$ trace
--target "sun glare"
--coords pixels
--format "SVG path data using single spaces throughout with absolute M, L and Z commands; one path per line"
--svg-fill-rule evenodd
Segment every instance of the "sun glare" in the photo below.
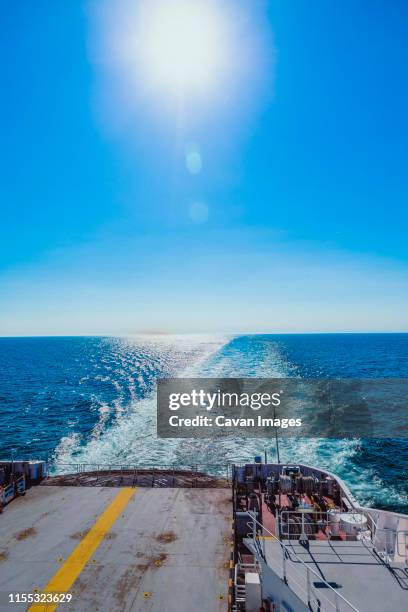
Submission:
M 200 89 L 209 89 L 219 76 L 224 57 L 224 51 L 222 43 L 222 21 L 221 16 L 211 0 L 151 0 L 144 4 L 139 26 L 138 41 L 138 48 L 143 70 L 148 78 L 157 84 L 173 90 Z
M 129 126 L 132 119 L 141 111 L 165 120 L 171 117 L 179 131 L 196 122 L 207 122 L 224 113 L 226 123 L 240 125 L 246 114 L 253 111 L 273 88 L 273 62 L 274 54 L 268 31 L 265 26 L 264 3 L 254 3 L 241 0 L 122 0 L 116 3 L 109 0 L 100 0 L 92 4 L 92 29 L 90 39 L 90 53 L 97 71 L 99 96 L 98 109 L 109 127 L 114 130 L 123 125 Z M 186 151 L 186 164 L 189 174 L 199 174 L 202 169 L 201 152 L 197 150 Z

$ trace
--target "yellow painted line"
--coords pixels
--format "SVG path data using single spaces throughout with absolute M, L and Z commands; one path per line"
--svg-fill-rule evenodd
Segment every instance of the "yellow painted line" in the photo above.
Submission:
M 277 540 L 279 539 L 275 536 L 271 536 L 273 535 L 269 536 L 259 536 L 259 539 L 264 540 Z
M 104 537 L 111 528 L 117 519 L 123 511 L 135 493 L 137 488 L 126 487 L 120 490 L 109 506 L 104 511 L 89 531 L 76 547 L 68 558 L 46 586 L 41 592 L 46 593 L 61 593 L 68 592 L 80 574 L 91 557 L 96 551 Z M 53 612 L 57 607 L 58 603 L 51 603 L 47 605 L 42 604 L 35 604 L 29 608 L 28 612 Z

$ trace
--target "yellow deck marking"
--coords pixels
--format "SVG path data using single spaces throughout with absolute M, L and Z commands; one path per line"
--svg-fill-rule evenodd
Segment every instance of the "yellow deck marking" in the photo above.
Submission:
M 126 487 L 120 491 L 85 536 L 76 547 L 61 567 L 46 586 L 41 592 L 46 593 L 61 593 L 68 592 L 80 574 L 91 557 L 96 551 L 104 537 L 111 528 L 117 519 L 122 513 L 137 489 L 135 488 Z M 28 612 L 53 612 L 57 607 L 57 603 L 44 604 L 35 604 L 29 608 Z

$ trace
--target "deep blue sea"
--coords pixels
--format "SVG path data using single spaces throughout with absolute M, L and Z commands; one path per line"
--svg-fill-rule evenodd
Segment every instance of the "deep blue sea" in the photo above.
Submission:
M 237 460 L 249 460 L 266 449 L 271 460 L 275 459 L 273 442 L 268 440 L 157 440 L 155 433 L 155 385 L 158 377 L 168 376 L 239 377 L 370 378 L 399 377 L 408 378 L 408 334 L 310 334 L 304 335 L 250 335 L 234 337 L 206 336 L 144 336 L 128 338 L 94 337 L 28 338 L 0 338 L 0 458 L 49 458 L 58 473 L 74 463 L 103 464 L 211 464 Z M 408 440 L 360 439 L 351 440 L 307 439 L 287 439 L 281 441 L 281 457 L 288 462 L 303 462 L 328 468 L 344 479 L 361 503 L 408 513 Z

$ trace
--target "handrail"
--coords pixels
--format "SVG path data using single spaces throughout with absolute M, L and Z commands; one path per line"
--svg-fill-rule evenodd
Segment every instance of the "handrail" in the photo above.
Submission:
M 306 572 L 306 589 L 291 575 L 291 585 L 295 584 L 302 593 L 306 596 L 309 608 L 311 609 L 312 599 L 311 595 L 313 593 L 319 612 L 321 609 L 321 602 L 310 582 L 310 574 L 311 570 L 308 566 Z M 265 543 L 262 552 L 260 544 L 255 541 L 255 548 L 258 548 L 261 555 L 264 559 L 268 566 L 272 568 L 272 564 L 270 560 L 266 562 L 265 547 Z M 283 565 L 282 569 L 284 581 L 289 586 L 286 574 L 285 559 L 285 552 L 284 550 Z M 327 596 L 322 593 L 320 596 L 326 599 L 330 606 L 335 606 L 337 612 L 339 612 L 337 599 L 334 605 Z M 304 577 L 297 568 L 293 567 L 298 573 L 298 575 Z M 279 539 L 272 534 L 271 537 L 281 543 Z M 250 527 L 250 523 L 247 523 L 248 527 Z M 292 590 L 295 591 L 292 586 Z
M 123 463 L 109 463 L 85 462 L 81 463 L 69 462 L 56 462 L 52 464 L 47 464 L 47 471 L 49 475 L 58 476 L 66 475 L 68 469 L 70 473 L 81 474 L 88 472 L 101 472 L 105 471 L 110 473 L 125 472 L 136 472 L 139 470 L 149 471 L 196 472 L 202 472 L 207 475 L 226 479 L 230 483 L 232 479 L 232 467 L 229 462 L 224 465 L 208 463 L 186 463 L 182 464 L 170 463 L 155 464 L 150 463 L 138 464 L 122 462 Z
M 320 527 L 324 520 L 324 526 L 328 527 L 330 523 L 329 519 L 330 515 L 330 511 L 319 511 L 313 508 L 308 509 L 282 510 L 279 515 L 279 521 L 280 533 L 283 535 L 288 536 L 288 540 L 292 534 L 301 536 L 303 532 L 310 533 L 313 529 L 317 529 L 317 523 L 309 523 L 305 521 L 305 515 L 313 516 L 316 522 L 317 521 L 316 517 L 320 518 Z M 290 523 L 289 520 L 292 516 L 302 517 L 302 522 L 300 525 L 297 523 Z M 297 533 L 294 528 L 301 527 L 302 532 Z
M 231 466 L 230 464 L 226 464 L 220 468 L 220 464 L 200 463 L 192 463 L 178 464 L 174 463 L 168 464 L 156 464 L 150 463 L 138 464 L 121 462 L 123 463 L 113 463 L 87 462 L 79 463 L 71 462 L 67 463 L 63 462 L 57 462 L 48 466 L 52 468 L 73 468 L 78 472 L 88 471 L 87 468 L 94 468 L 89 471 L 113 471 L 138 470 L 173 470 L 177 471 L 190 470 L 194 470 L 198 471 L 203 468 L 217 469 L 217 473 L 230 472 Z
M 315 590 L 310 583 L 310 569 L 311 568 L 307 567 L 306 586 L 306 590 L 298 581 L 291 577 L 291 583 L 294 583 L 298 588 L 307 598 L 308 604 L 311 608 L 311 594 L 313 590 L 315 597 L 316 601 L 318 605 L 318 610 L 320 610 L 320 601 L 315 592 Z M 259 551 L 259 552 L 264 559 L 268 566 L 272 568 L 271 562 L 268 563 L 266 560 L 265 549 L 265 542 L 263 548 L 264 548 L 263 552 L 261 549 L 261 545 L 255 540 L 255 546 Z M 288 584 L 286 573 L 285 564 L 285 559 L 283 559 L 283 573 L 284 581 Z M 324 595 L 321 595 L 328 601 L 328 603 L 333 607 L 333 603 Z M 276 540 L 280 543 L 280 541 L 277 537 L 272 534 L 271 537 Z M 246 523 L 248 527 L 251 527 L 250 523 Z M 295 569 L 301 575 L 297 568 L 292 568 Z M 336 606 L 336 612 L 338 609 L 337 604 Z M 258 534 L 255 536 L 259 538 Z
M 303 534 L 311 534 L 318 533 L 320 529 L 328 540 L 337 535 L 336 529 L 336 525 L 331 523 L 331 518 L 336 515 L 344 513 L 331 510 L 321 511 L 314 508 L 298 508 L 295 510 L 282 510 L 279 514 L 279 521 L 280 533 L 288 539 L 291 539 L 291 536 L 299 536 L 299 540 Z M 370 531 L 370 542 L 373 538 L 372 531 L 367 519 L 367 526 L 357 527 L 354 533 L 343 533 L 343 537 L 347 540 L 354 540 L 357 533 L 362 538 L 365 531 Z M 289 522 L 290 517 L 296 517 L 302 519 L 300 523 Z M 306 516 L 313 516 L 313 522 L 306 521 Z M 368 518 L 363 513 L 359 512 L 363 517 Z
M 335 589 L 314 570 L 305 563 L 293 550 L 289 550 L 289 547 L 276 537 L 276 535 L 269 531 L 261 522 L 257 520 L 252 512 L 247 511 L 248 516 L 266 532 L 276 540 L 277 540 L 282 549 L 291 561 L 291 556 L 294 556 L 305 568 L 307 574 L 310 572 L 318 578 L 320 583 L 322 583 L 334 593 L 335 598 L 339 598 L 348 606 L 355 612 L 360 612 L 357 608 Z M 332 602 L 328 601 L 332 604 Z
M 407 543 L 408 530 L 397 530 L 396 533 L 396 544 L 397 552 L 398 556 L 405 558 L 408 562 L 408 541 Z M 400 551 L 400 547 L 399 536 L 400 534 L 404 536 L 405 550 L 402 554 Z

